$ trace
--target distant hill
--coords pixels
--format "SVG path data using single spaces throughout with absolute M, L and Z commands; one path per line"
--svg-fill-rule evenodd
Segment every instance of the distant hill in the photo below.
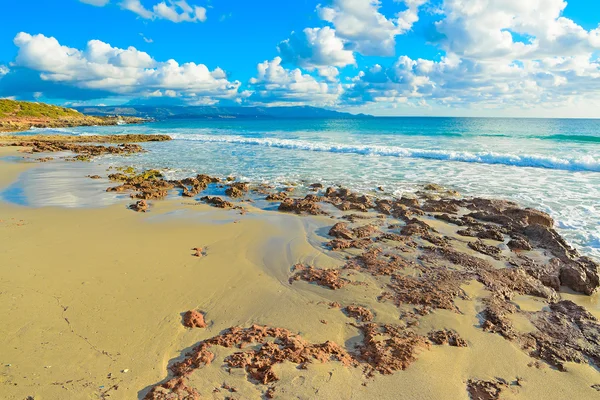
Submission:
M 229 107 L 209 106 L 160 106 L 138 105 L 124 105 L 122 106 L 102 106 L 74 107 L 79 111 L 88 115 L 117 115 L 161 119 L 183 118 L 198 119 L 291 119 L 298 118 L 302 119 L 321 118 L 349 119 L 366 118 L 372 117 L 361 113 L 357 115 L 314 107 L 306 106 L 280 107 L 249 107 L 233 106 Z
M 65 127 L 82 126 L 105 125 L 113 125 L 124 122 L 142 122 L 137 118 L 124 118 L 85 115 L 73 109 L 42 103 L 33 102 L 17 101 L 6 99 L 0 99 L 0 132 L 11 132 L 27 130 L 33 127 L 43 128 L 44 127 Z

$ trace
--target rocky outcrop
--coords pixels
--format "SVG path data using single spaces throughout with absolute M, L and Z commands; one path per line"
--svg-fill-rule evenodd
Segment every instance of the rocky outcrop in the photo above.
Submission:
M 385 324 L 381 325 L 373 323 L 368 323 L 359 327 L 363 335 L 363 340 L 357 349 L 358 352 L 357 357 L 359 361 L 366 364 L 365 368 L 367 376 L 371 376 L 376 372 L 386 375 L 408 368 L 417 358 L 419 350 L 426 349 L 430 346 L 429 341 L 424 337 L 417 334 L 413 331 L 394 325 Z
M 343 309 L 346 315 L 358 321 L 363 322 L 369 322 L 373 320 L 373 313 L 368 309 L 364 307 L 357 305 L 349 305 Z
M 304 213 L 314 215 L 324 214 L 319 204 L 320 198 L 314 195 L 309 195 L 302 199 L 295 199 L 287 198 L 282 201 L 279 207 L 279 211 L 290 212 L 298 214 L 302 214 Z
M 206 196 L 201 198 L 201 202 L 202 201 L 212 206 L 225 209 L 228 208 L 233 208 L 234 206 L 232 203 L 222 199 L 223 198 L 217 197 Z
M 247 183 L 239 182 L 235 182 L 231 184 L 228 187 L 225 192 L 227 196 L 234 198 L 236 198 L 243 197 L 249 190 L 249 184 Z
M 302 280 L 312 283 L 315 283 L 333 290 L 342 288 L 351 282 L 348 279 L 341 277 L 341 271 L 336 269 L 318 269 L 311 266 L 305 266 L 301 264 L 297 264 L 292 269 L 293 274 L 289 280 L 290 284 L 295 281 Z
M 148 203 L 144 200 L 140 200 L 130 205 L 129 208 L 137 212 L 147 212 L 148 208 Z
M 452 330 L 443 329 L 445 330 L 431 331 L 428 335 L 428 339 L 433 343 L 437 345 L 446 345 L 454 347 L 467 347 L 468 345 L 466 341 L 458 335 L 458 333 Z

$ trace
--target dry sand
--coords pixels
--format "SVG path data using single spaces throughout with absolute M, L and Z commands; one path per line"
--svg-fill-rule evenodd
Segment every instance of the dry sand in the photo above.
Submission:
M 203 205 L 182 204 L 181 200 L 158 201 L 150 214 L 133 213 L 122 204 L 99 209 L 30 208 L 0 203 L 0 398 L 5 399 L 134 399 L 142 398 L 153 385 L 167 378 L 167 365 L 199 341 L 219 334 L 228 327 L 261 324 L 286 328 L 315 343 L 329 340 L 348 346 L 358 341 L 359 332 L 339 309 L 326 306 L 331 301 L 362 304 L 374 310 L 377 322 L 397 322 L 398 309 L 388 303 L 378 303 L 374 289 L 367 286 L 348 286 L 336 292 L 304 282 L 288 283 L 291 266 L 301 261 L 325 268 L 342 264 L 340 258 L 318 248 L 325 239 L 314 235 L 314 228 L 332 225 L 326 218 L 304 217 L 251 209 L 244 217 L 236 211 L 222 211 Z M 474 300 L 456 302 L 463 314 L 440 309 L 422 318 L 418 331 L 424 334 L 432 329 L 447 328 L 456 330 L 470 345 L 465 348 L 435 346 L 423 351 L 407 370 L 367 379 L 360 368 L 347 368 L 337 362 L 313 363 L 305 371 L 288 362 L 275 367 L 282 379 L 275 384 L 278 399 L 467 399 L 466 382 L 469 378 L 521 380 L 521 384 L 504 393 L 506 399 L 592 399 L 600 396 L 590 385 L 600 383 L 600 373 L 589 365 L 568 364 L 568 372 L 527 366 L 533 359 L 508 340 L 479 328 L 480 299 L 490 294 L 477 282 L 463 286 Z M 215 363 L 194 372 L 189 381 L 204 398 L 260 399 L 265 386 L 251 384 L 242 369 L 224 370 L 221 359 L 232 351 L 217 347 Z M 0 162 L 0 186 L 5 186 L 15 180 L 19 173 L 36 165 Z M 182 313 L 193 308 L 205 311 L 207 329 L 186 329 L 182 324 Z M 589 303 L 597 314 L 598 298 L 572 294 L 569 299 Z M 522 307 L 535 308 L 537 300 L 521 295 Z M 193 247 L 203 247 L 207 256 L 193 257 Z M 529 330 L 528 321 L 514 321 L 518 329 Z M 238 390 L 235 394 L 220 388 L 224 382 Z M 0 157 L 14 151 L 0 148 Z

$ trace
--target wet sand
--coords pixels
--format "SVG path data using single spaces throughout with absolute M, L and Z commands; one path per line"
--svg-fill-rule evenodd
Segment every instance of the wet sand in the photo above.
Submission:
M 142 399 L 153 386 L 168 379 L 168 366 L 179 360 L 198 342 L 216 336 L 229 327 L 258 324 L 289 329 L 313 344 L 332 341 L 350 350 L 362 338 L 354 320 L 328 303 L 358 304 L 372 310 L 376 323 L 398 323 L 399 309 L 391 303 L 376 300 L 381 291 L 368 276 L 356 276 L 368 285 L 348 285 L 336 291 L 302 281 L 288 283 L 293 265 L 301 263 L 334 269 L 344 264 L 344 255 L 324 249 L 332 222 L 327 216 L 299 216 L 245 206 L 249 212 L 243 215 L 237 210 L 221 210 L 179 198 L 154 202 L 150 213 L 133 213 L 124 201 L 104 208 L 69 209 L 57 207 L 32 208 L 0 202 L 0 338 L 0 397 L 8 399 L 104 399 Z M 366 378 L 362 367 L 347 367 L 336 361 L 310 363 L 305 370 L 290 362 L 274 365 L 280 381 L 274 382 L 275 398 L 324 399 L 468 399 L 467 381 L 503 379 L 510 383 L 500 398 L 531 399 L 598 398 L 600 393 L 591 386 L 600 383 L 600 374 L 592 365 L 568 363 L 565 373 L 544 364 L 539 368 L 529 366 L 534 360 L 515 343 L 481 329 L 482 300 L 491 294 L 482 284 L 473 280 L 462 285 L 470 300 L 455 299 L 459 312 L 437 309 L 421 318 L 414 331 L 423 335 L 438 329 L 453 329 L 468 343 L 468 347 L 432 346 L 418 350 L 417 360 L 405 370 Z M 204 398 L 262 399 L 268 386 L 252 383 L 244 370 L 223 368 L 223 358 L 239 349 L 217 348 L 214 363 L 194 371 L 189 377 L 189 384 Z M 0 162 L 0 186 L 7 187 L 24 171 L 38 164 Z M 188 329 L 182 325 L 182 313 L 194 309 L 205 311 L 206 329 Z M 564 295 L 598 315 L 598 295 L 588 296 L 573 293 Z M 514 300 L 524 309 L 533 310 L 546 306 L 539 299 L 523 295 Z M 533 327 L 517 315 L 513 325 L 525 333 Z M 206 255 L 195 258 L 193 248 L 201 247 Z M 14 149 L 0 148 L 0 156 L 14 154 Z

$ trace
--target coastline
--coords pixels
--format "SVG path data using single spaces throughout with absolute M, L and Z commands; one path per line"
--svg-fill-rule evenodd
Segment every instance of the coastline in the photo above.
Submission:
M 111 116 L 95 116 L 83 114 L 73 109 L 43 103 L 18 101 L 7 99 L 0 99 L 0 134 L 26 131 L 35 128 L 57 128 L 91 126 L 108 126 L 126 124 L 138 124 L 149 121 L 148 119 L 129 116 L 109 115 Z
M 1 282 L 7 320 L 2 335 L 13 339 L 3 345 L 7 359 L 3 380 L 11 399 L 33 396 L 106 396 L 117 398 L 144 398 L 157 383 L 166 382 L 167 367 L 183 359 L 191 347 L 234 326 L 248 328 L 256 324 L 288 329 L 312 344 L 333 341 L 354 355 L 353 345 L 363 341 L 365 321 L 354 320 L 329 303 L 338 302 L 345 307 L 354 303 L 373 312 L 375 324 L 395 324 L 425 339 L 432 330 L 451 330 L 468 343 L 463 347 L 423 342 L 406 369 L 365 377 L 364 370 L 373 364 L 361 359 L 358 366 L 348 367 L 338 361 L 310 362 L 305 371 L 289 360 L 274 365 L 279 380 L 266 385 L 252 383 L 243 368 L 222 368 L 222 359 L 232 351 L 219 347 L 211 348 L 217 361 L 185 375 L 184 380 L 201 396 L 221 398 L 232 394 L 222 384 L 236 388 L 235 397 L 258 398 L 274 387 L 275 396 L 319 397 L 324 398 L 395 398 L 399 386 L 406 398 L 466 398 L 469 380 L 486 381 L 502 392 L 502 398 L 594 397 L 598 371 L 583 363 L 565 362 L 567 373 L 523 351 L 519 340 L 503 338 L 504 330 L 483 331 L 482 314 L 497 291 L 509 295 L 505 303 L 519 306 L 505 316 L 519 335 L 536 329 L 528 317 L 558 300 L 547 286 L 525 279 L 548 297 L 533 296 L 527 287 L 509 287 L 499 275 L 500 289 L 491 282 L 486 286 L 474 276 L 457 281 L 459 289 L 451 291 L 449 309 L 414 303 L 394 304 L 395 299 L 377 300 L 390 278 L 360 269 L 343 269 L 349 258 L 363 255 L 365 248 L 332 251 L 327 245 L 333 238 L 327 232 L 344 216 L 362 213 L 358 210 L 344 211 L 323 203 L 328 215 L 301 215 L 257 208 L 250 202 L 221 197 L 244 209 L 220 210 L 198 201 L 201 191 L 183 200 L 179 197 L 154 202 L 155 186 L 126 188 L 123 193 L 149 193 L 149 213 L 136 213 L 126 208 L 132 200 L 100 209 L 31 208 L 0 203 L 2 240 L 10 249 L 1 255 L 5 268 Z M 459 227 L 444 220 L 411 215 L 429 225 L 431 239 L 452 238 L 452 248 L 497 266 L 497 260 L 466 246 L 477 239 L 455 234 Z M 333 290 L 324 285 L 304 283 L 305 274 L 293 282 L 295 264 L 313 265 L 319 270 L 333 269 L 341 272 L 340 277 L 354 283 Z M 372 239 L 382 232 L 365 233 L 374 245 L 385 245 L 388 250 L 404 243 L 406 259 L 417 262 L 421 249 L 434 244 L 418 238 L 419 255 L 412 252 L 410 240 Z M 14 181 L 21 172 L 38 164 L 0 163 L 2 188 Z M 187 329 L 181 324 L 182 313 L 194 309 L 203 311 L 208 325 L 206 329 Z M 562 286 L 560 295 L 585 306 L 598 318 L 598 294 L 591 297 L 570 293 Z M 313 200 L 277 193 L 292 211 L 315 211 Z M 396 218 L 367 210 L 369 220 L 350 220 L 349 230 Z M 399 268 L 394 274 L 413 276 L 429 273 L 412 266 Z M 439 260 L 428 267 L 452 271 L 460 268 Z M 359 239 L 353 231 L 340 233 L 350 242 Z M 195 258 L 192 249 L 201 246 L 207 255 Z M 15 155 L 13 148 L 0 148 L 0 155 Z M 365 202 L 356 194 L 349 208 Z M 332 283 L 320 275 L 315 283 Z M 183 185 L 193 193 L 193 180 Z M 396 235 L 412 237 L 395 229 Z M 326 188 L 316 188 L 321 197 Z M 377 229 L 387 232 L 386 223 Z M 502 256 L 513 255 L 504 248 Z M 541 361 L 539 368 L 528 364 Z M 245 189 L 240 198 L 247 199 Z

